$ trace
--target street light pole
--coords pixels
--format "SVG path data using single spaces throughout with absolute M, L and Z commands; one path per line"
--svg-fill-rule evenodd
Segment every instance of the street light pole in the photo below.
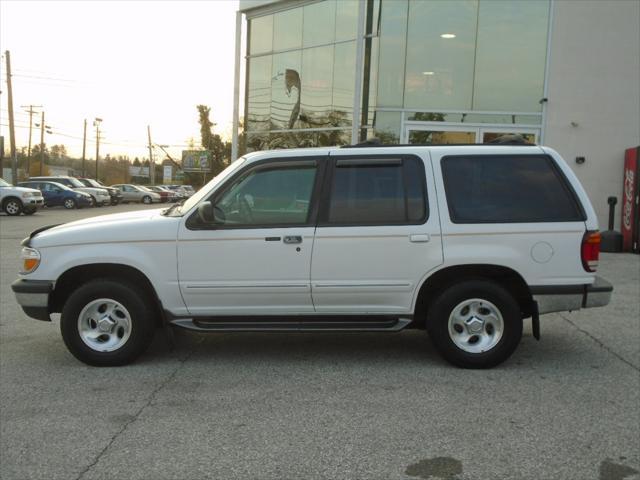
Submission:
M 98 179 L 99 153 L 100 132 L 99 128 L 102 121 L 102 119 L 96 117 L 94 120 L 93 124 L 96 128 L 96 154 L 95 177 L 96 182 Z

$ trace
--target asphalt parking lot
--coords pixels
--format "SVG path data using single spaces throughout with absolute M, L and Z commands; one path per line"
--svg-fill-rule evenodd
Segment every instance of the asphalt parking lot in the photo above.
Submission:
M 542 341 L 534 341 L 528 320 L 520 347 L 508 362 L 490 371 L 459 370 L 441 361 L 424 333 L 411 331 L 394 334 L 194 334 L 177 331 L 175 348 L 170 349 L 165 337 L 159 332 L 150 351 L 131 367 L 97 369 L 80 363 L 64 348 L 57 324 L 27 319 L 16 303 L 9 286 L 16 276 L 20 240 L 37 227 L 102 214 L 157 206 L 124 205 L 71 211 L 52 209 L 27 217 L 0 217 L 0 479 L 387 479 L 581 479 L 617 480 L 640 479 L 640 255 L 602 254 L 599 273 L 616 285 L 611 305 L 605 308 L 542 316 Z

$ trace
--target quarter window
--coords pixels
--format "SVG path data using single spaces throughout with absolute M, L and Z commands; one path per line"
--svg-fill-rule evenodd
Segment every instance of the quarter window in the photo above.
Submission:
M 447 200 L 451 220 L 455 223 L 516 223 L 581 221 L 585 218 L 566 180 L 551 158 L 541 155 L 522 155 L 506 156 L 479 155 L 481 156 L 466 156 L 444 157 L 441 162 Z
M 328 223 L 338 225 L 418 224 L 424 222 L 427 212 L 424 170 L 422 162 L 415 158 L 406 158 L 402 159 L 344 159 L 336 161 L 331 188 L 331 195 L 328 214 Z

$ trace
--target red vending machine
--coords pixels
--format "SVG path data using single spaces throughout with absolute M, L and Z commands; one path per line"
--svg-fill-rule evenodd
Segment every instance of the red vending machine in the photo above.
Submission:
M 639 203 L 640 191 L 639 172 L 640 174 L 640 146 L 638 147 L 630 148 L 625 151 L 625 157 L 623 183 L 621 229 L 623 237 L 623 251 L 629 252 L 640 253 L 640 207 Z

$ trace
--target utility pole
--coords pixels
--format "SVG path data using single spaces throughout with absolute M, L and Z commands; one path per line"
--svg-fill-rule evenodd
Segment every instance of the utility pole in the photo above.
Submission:
M 153 159 L 152 144 L 151 140 L 150 127 L 149 124 L 147 128 L 148 132 L 148 137 L 149 161 L 149 166 L 150 172 L 149 176 L 151 184 L 155 184 L 155 165 Z
M 15 138 L 15 130 L 13 106 L 11 65 L 10 64 L 10 51 L 5 51 L 7 81 L 8 101 L 9 118 L 10 138 L 11 161 L 12 179 L 12 184 L 17 184 L 18 180 L 17 171 L 17 160 Z
M 41 128 L 40 151 L 40 164 L 39 175 L 41 176 L 43 175 L 44 163 L 44 143 L 45 121 L 45 114 L 43 110 L 41 113 L 41 122 L 40 126 Z
M 93 124 L 96 128 L 96 154 L 95 177 L 96 182 L 98 179 L 98 175 L 99 155 L 99 151 L 100 133 L 99 128 L 102 121 L 102 119 L 96 117 L 94 120 Z
M 85 163 L 86 155 L 86 139 L 87 125 L 87 121 L 88 120 L 84 119 L 83 139 L 82 158 L 82 177 L 86 177 Z
M 29 135 L 28 150 L 27 161 L 26 165 L 27 177 L 31 176 L 30 175 L 30 162 L 31 158 L 32 136 L 32 117 L 34 112 L 33 108 L 41 108 L 43 105 L 22 105 L 21 107 L 26 109 L 28 106 L 29 120 Z

